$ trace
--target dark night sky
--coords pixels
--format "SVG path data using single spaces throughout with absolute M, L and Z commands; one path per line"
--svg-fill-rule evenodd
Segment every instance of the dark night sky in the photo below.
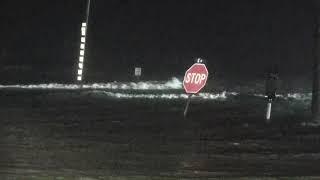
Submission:
M 192 63 L 194 57 L 202 57 L 206 59 L 209 67 L 209 71 L 222 78 L 257 79 L 262 78 L 266 67 L 271 64 L 278 64 L 282 78 L 311 78 L 313 34 L 313 13 L 311 1 L 277 0 L 222 0 L 218 1 L 210 0 L 161 0 L 156 1 L 146 0 L 93 0 L 88 33 L 87 56 L 85 78 L 90 81 L 126 80 L 134 64 L 142 64 L 146 73 L 146 78 L 150 79 L 169 78 L 173 76 L 181 76 L 186 68 Z M 1 83 L 11 81 L 27 82 L 31 81 L 42 82 L 56 81 L 61 82 L 74 80 L 78 57 L 81 22 L 85 14 L 86 1 L 64 0 L 54 1 L 50 0 L 31 0 L 27 1 L 9 0 L 1 0 L 0 5 L 1 31 L 0 58 Z

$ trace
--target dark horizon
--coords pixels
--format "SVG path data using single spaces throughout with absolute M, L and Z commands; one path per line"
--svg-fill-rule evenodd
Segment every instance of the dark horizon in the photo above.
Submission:
M 145 79 L 167 79 L 174 76 L 182 76 L 186 68 L 193 63 L 194 58 L 201 57 L 207 60 L 208 69 L 215 77 L 227 79 L 263 79 L 267 67 L 275 64 L 279 66 L 280 76 L 284 79 L 299 79 L 307 80 L 311 79 L 314 19 L 311 2 L 293 1 L 286 0 L 282 1 L 199 1 L 148 1 L 144 0 L 136 1 L 121 0 L 103 1 L 93 0 L 92 2 L 88 33 L 87 54 L 84 79 L 89 82 L 120 80 L 128 80 L 135 65 L 141 65 L 144 69 Z M 37 0 L 25 2 L 5 0 L 0 7 L 1 21 L 6 26 L 2 27 L 0 51 L 1 64 L 0 69 L 0 84 L 11 82 L 71 82 L 75 81 L 79 47 L 80 33 L 80 27 L 85 15 L 86 1 L 41 1 Z

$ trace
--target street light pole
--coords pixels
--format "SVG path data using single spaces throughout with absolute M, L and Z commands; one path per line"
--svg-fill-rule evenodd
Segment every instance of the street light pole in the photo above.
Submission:
M 90 13 L 91 0 L 88 0 L 87 3 L 86 15 L 85 20 L 86 21 L 82 22 L 81 33 L 81 37 L 80 41 L 81 41 L 80 45 L 80 49 L 78 65 L 77 77 L 77 81 L 78 83 L 82 82 L 83 78 L 83 71 L 85 58 L 86 42 L 86 38 L 88 26 L 89 19 Z

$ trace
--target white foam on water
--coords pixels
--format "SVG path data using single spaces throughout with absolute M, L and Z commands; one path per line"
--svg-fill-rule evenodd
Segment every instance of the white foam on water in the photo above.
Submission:
M 312 99 L 312 93 L 288 93 L 286 97 L 284 98 L 288 99 L 289 99 L 289 98 L 298 100 L 303 101 L 311 101 Z
M 183 90 L 183 85 L 181 80 L 175 77 L 174 77 L 167 81 L 150 81 L 130 82 L 124 83 L 118 82 L 102 83 L 82 84 L 84 85 L 74 84 L 61 84 L 57 83 L 41 84 L 28 84 L 4 85 L 0 85 L 0 89 L 26 89 L 35 90 L 39 89 L 44 90 L 76 90 L 80 89 L 103 90 Z M 138 94 L 122 93 L 118 93 L 108 92 L 109 96 L 121 98 L 137 98 L 160 99 L 186 99 L 188 96 L 185 94 L 169 94 L 171 93 L 163 94 Z M 312 93 L 288 93 L 286 94 L 277 94 L 276 97 L 286 100 L 311 101 L 312 97 Z M 208 99 L 225 99 L 229 96 L 235 96 L 241 94 L 237 92 L 227 92 L 226 91 L 219 93 L 200 93 L 193 98 Z M 266 98 L 266 94 L 250 94 L 255 97 Z
M 143 94 L 123 93 L 119 93 L 113 92 L 103 91 L 104 94 L 110 97 L 122 99 L 187 99 L 188 97 L 188 95 L 183 93 L 179 93 L 175 94 L 171 93 L 161 94 Z M 191 97 L 194 99 L 213 100 L 226 100 L 228 95 L 232 95 L 235 93 L 227 93 L 225 90 L 224 92 L 218 93 L 200 93 Z
M 0 89 L 59 89 L 63 90 L 63 89 L 67 90 L 86 89 L 107 89 L 118 90 L 116 89 L 123 90 L 167 90 L 182 89 L 182 82 L 177 78 L 173 77 L 171 80 L 167 81 L 156 81 L 134 82 L 122 83 L 116 82 L 104 83 L 82 84 L 84 85 L 74 84 L 61 84 L 55 83 L 43 84 L 19 85 L 0 85 Z
M 291 99 L 301 101 L 311 101 L 312 97 L 312 93 L 289 93 L 285 94 L 277 94 L 276 97 L 282 99 L 287 100 Z M 264 94 L 253 94 L 253 96 L 257 97 L 266 98 L 268 97 Z

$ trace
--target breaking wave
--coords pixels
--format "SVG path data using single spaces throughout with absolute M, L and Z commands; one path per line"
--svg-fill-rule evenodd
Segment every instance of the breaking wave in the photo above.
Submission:
M 276 97 L 281 99 L 288 100 L 292 100 L 290 99 L 301 101 L 311 101 L 312 97 L 312 93 L 288 93 L 286 94 L 277 94 Z M 256 97 L 266 98 L 267 96 L 263 94 L 252 94 Z
M 123 99 L 187 99 L 188 97 L 188 95 L 184 93 L 180 93 L 176 94 L 172 93 L 160 94 L 143 94 L 123 93 L 119 93 L 103 91 L 104 94 L 110 97 L 118 98 Z M 223 100 L 227 99 L 228 96 L 235 95 L 235 93 L 227 93 L 225 90 L 224 92 L 218 93 L 200 93 L 191 97 L 194 99 L 214 100 Z
M 168 81 L 148 81 L 121 83 L 119 82 L 103 83 L 81 84 L 83 85 L 77 84 L 62 84 L 56 83 L 42 84 L 20 85 L 0 85 L 0 89 L 63 89 L 67 90 L 86 89 L 90 89 L 123 90 L 165 90 L 182 89 L 182 83 L 179 79 L 175 77 Z
M 188 98 L 188 95 L 181 93 L 173 93 L 169 90 L 182 90 L 183 88 L 182 81 L 175 77 L 174 77 L 167 81 L 151 81 L 129 82 L 92 83 L 90 84 L 61 84 L 57 83 L 41 84 L 28 84 L 6 85 L 0 85 L 0 89 L 17 89 L 40 90 L 82 90 L 80 89 L 89 90 L 101 90 L 105 95 L 116 98 L 133 99 L 184 99 Z M 221 88 L 220 92 L 215 91 L 200 93 L 192 98 L 198 99 L 217 100 L 222 100 L 226 99 L 230 96 L 234 96 L 248 93 L 239 92 L 236 90 L 232 92 L 232 90 L 226 91 Z M 285 93 L 281 94 L 277 94 L 277 97 L 281 99 L 288 100 L 306 101 L 307 102 L 311 101 L 312 97 L 311 93 Z M 257 94 L 249 94 L 250 95 L 259 98 L 264 98 L 266 97 L 263 93 Z M 150 93 L 143 94 L 131 91 L 141 91 L 150 91 Z M 155 93 L 155 91 L 162 91 L 167 90 L 166 92 L 158 93 L 160 92 Z M 120 90 L 123 92 L 116 92 L 116 90 Z

